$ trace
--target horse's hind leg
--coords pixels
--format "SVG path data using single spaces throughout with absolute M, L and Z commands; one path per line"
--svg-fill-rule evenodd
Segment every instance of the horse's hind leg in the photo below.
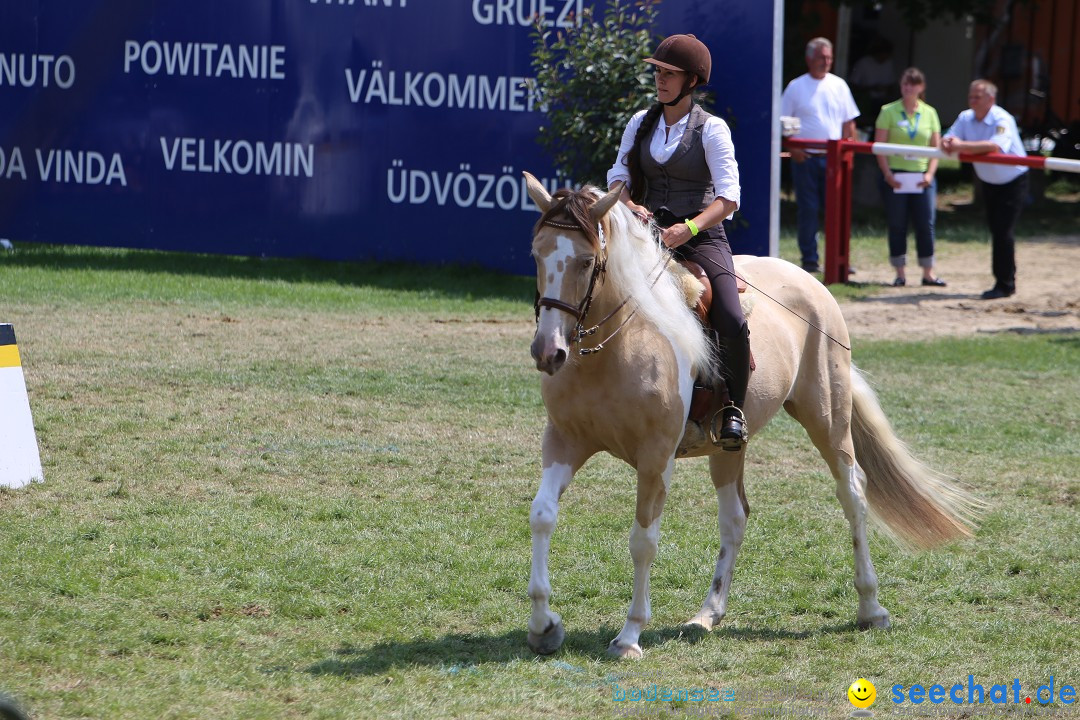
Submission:
M 721 543 L 713 579 L 700 612 L 687 622 L 691 625 L 697 625 L 708 631 L 717 625 L 726 613 L 726 606 L 731 584 L 735 560 L 744 536 L 748 512 L 743 486 L 745 451 L 736 455 L 731 453 L 720 453 L 710 457 L 710 469 L 718 500 L 718 520 Z
M 564 630 L 560 616 L 549 609 L 549 601 L 551 590 L 548 567 L 548 558 L 551 538 L 557 521 L 559 498 L 571 481 L 576 470 L 584 462 L 584 458 L 576 455 L 563 441 L 557 432 L 549 426 L 545 434 L 543 445 L 543 469 L 540 487 L 532 504 L 530 515 L 530 523 L 532 534 L 532 565 L 528 591 L 533 605 L 528 625 L 527 643 L 533 651 L 539 654 L 550 654 L 558 650 L 564 640 Z
M 866 532 L 868 509 L 865 493 L 866 479 L 864 472 L 855 461 L 849 421 L 838 419 L 842 413 L 825 412 L 800 414 L 793 407 L 785 406 L 789 413 L 802 423 L 812 441 L 828 464 L 836 482 L 836 494 L 850 526 L 854 553 L 855 585 L 859 598 L 857 621 L 860 628 L 865 629 L 872 627 L 883 628 L 890 624 L 888 611 L 880 605 L 877 599 L 878 580 L 870 557 Z M 842 407 L 838 398 L 834 398 L 834 407 Z
M 862 468 L 856 463 L 851 466 L 838 458 L 834 472 L 837 482 L 836 495 L 842 506 L 850 526 L 853 544 L 855 572 L 854 582 L 859 596 L 857 619 L 858 625 L 861 629 L 890 627 L 889 612 L 879 604 L 877 597 L 878 579 L 870 557 L 866 532 L 867 502 L 865 494 L 866 478 Z
M 674 457 L 670 456 L 662 473 L 651 472 L 638 466 L 638 484 L 635 519 L 630 534 L 629 547 L 634 566 L 633 596 L 623 630 L 609 643 L 608 654 L 618 657 L 638 659 L 644 655 L 639 643 L 641 632 L 651 619 L 650 592 L 650 580 L 651 566 L 657 555 L 661 515 L 674 466 Z

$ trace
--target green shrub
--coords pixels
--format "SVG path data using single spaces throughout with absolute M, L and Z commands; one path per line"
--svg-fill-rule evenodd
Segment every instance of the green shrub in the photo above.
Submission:
M 568 30 L 552 31 L 538 24 L 534 25 L 532 63 L 535 79 L 532 89 L 544 109 L 546 120 L 539 132 L 538 142 L 551 156 L 558 171 L 577 182 L 606 186 L 606 172 L 613 162 L 626 124 L 636 111 L 646 106 L 655 92 L 651 66 L 641 62 L 652 53 L 659 40 L 654 30 L 660 0 L 608 0 L 602 23 L 594 21 L 592 8 L 585 8 L 578 27 Z

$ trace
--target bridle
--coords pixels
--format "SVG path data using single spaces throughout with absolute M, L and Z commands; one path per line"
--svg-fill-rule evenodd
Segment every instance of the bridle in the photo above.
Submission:
M 583 299 L 575 306 L 557 298 L 540 297 L 538 290 L 534 306 L 534 313 L 538 324 L 540 309 L 545 307 L 560 310 L 571 315 L 577 320 L 571 339 L 571 345 L 578 343 L 584 338 L 595 333 L 603 322 L 610 319 L 611 315 L 589 330 L 584 330 L 583 323 L 588 315 L 597 285 L 602 285 L 605 272 L 607 259 L 606 239 L 602 227 L 598 222 L 597 228 L 600 250 L 596 257 L 587 289 Z M 584 229 L 576 222 L 563 222 L 547 219 L 542 221 L 541 225 L 580 232 Z M 580 348 L 579 353 L 583 355 L 598 351 L 599 349 Z M 625 301 L 616 310 L 624 305 Z
M 575 317 L 576 322 L 569 345 L 580 344 L 583 339 L 597 333 L 601 327 L 615 316 L 629 302 L 630 297 L 625 298 L 606 316 L 590 328 L 585 329 L 584 324 L 589 312 L 598 283 L 602 285 L 606 269 L 607 259 L 607 244 L 602 225 L 598 222 L 597 231 L 600 247 L 585 295 L 577 306 L 556 298 L 540 297 L 538 290 L 534 306 L 535 319 L 538 324 L 540 308 L 547 307 L 563 311 Z M 609 341 L 616 336 L 637 312 L 636 306 L 604 340 L 592 347 L 579 347 L 578 354 L 584 356 L 600 352 Z M 540 225 L 581 232 L 585 231 L 577 222 L 569 223 L 547 219 L 542 221 Z M 666 257 L 662 267 L 653 282 L 654 285 L 663 274 L 671 257 L 671 253 L 665 253 Z

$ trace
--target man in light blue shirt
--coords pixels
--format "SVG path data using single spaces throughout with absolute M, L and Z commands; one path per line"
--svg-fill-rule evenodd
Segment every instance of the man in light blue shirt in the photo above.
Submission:
M 988 223 L 992 237 L 992 270 L 995 277 L 995 286 L 982 294 L 982 299 L 996 299 L 1008 297 L 1015 293 L 1015 245 L 1014 230 L 1027 195 L 1027 168 L 1023 166 L 973 163 L 976 174 L 982 182 Z M 979 79 L 971 83 L 968 97 L 969 109 L 962 112 L 942 140 L 941 149 L 947 153 L 981 154 L 998 153 L 1027 157 L 1014 118 L 1005 110 L 996 104 L 997 87 L 987 80 Z

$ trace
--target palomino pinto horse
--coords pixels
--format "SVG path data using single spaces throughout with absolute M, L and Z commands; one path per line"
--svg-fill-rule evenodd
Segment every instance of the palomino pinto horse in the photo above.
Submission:
M 689 623 L 710 631 L 725 615 L 735 559 L 742 541 L 749 509 L 743 486 L 745 451 L 722 451 L 687 417 L 695 375 L 712 367 L 711 349 L 688 305 L 697 297 L 685 289 L 690 274 L 673 272 L 651 229 L 638 221 L 618 199 L 621 186 L 602 196 L 596 189 L 558 191 L 554 198 L 527 172 L 528 193 L 543 214 L 534 231 L 532 250 L 537 266 L 537 330 L 530 351 L 542 376 L 542 394 L 549 418 L 542 442 L 542 479 L 531 508 L 532 558 L 528 643 L 537 654 L 557 651 L 565 636 L 560 616 L 550 609 L 549 550 L 560 498 L 578 469 L 593 455 L 603 450 L 627 462 L 637 470 L 636 510 L 628 544 L 634 565 L 633 595 L 625 625 L 607 650 L 618 657 L 641 657 L 639 636 L 650 619 L 649 573 L 658 548 L 659 524 L 676 457 L 708 455 L 719 506 L 720 550 L 703 605 Z M 868 384 L 851 361 L 847 328 L 835 299 L 820 282 L 794 265 L 773 257 L 736 256 L 736 273 L 759 291 L 748 318 L 757 368 L 752 376 L 744 409 L 752 437 L 782 408 L 801 423 L 830 468 L 853 538 L 859 627 L 888 627 L 890 614 L 878 603 L 876 576 L 868 550 L 866 527 L 868 507 L 898 539 L 922 548 L 970 535 L 978 502 L 911 457 L 893 432 Z M 586 322 L 599 326 L 594 333 L 583 329 Z

